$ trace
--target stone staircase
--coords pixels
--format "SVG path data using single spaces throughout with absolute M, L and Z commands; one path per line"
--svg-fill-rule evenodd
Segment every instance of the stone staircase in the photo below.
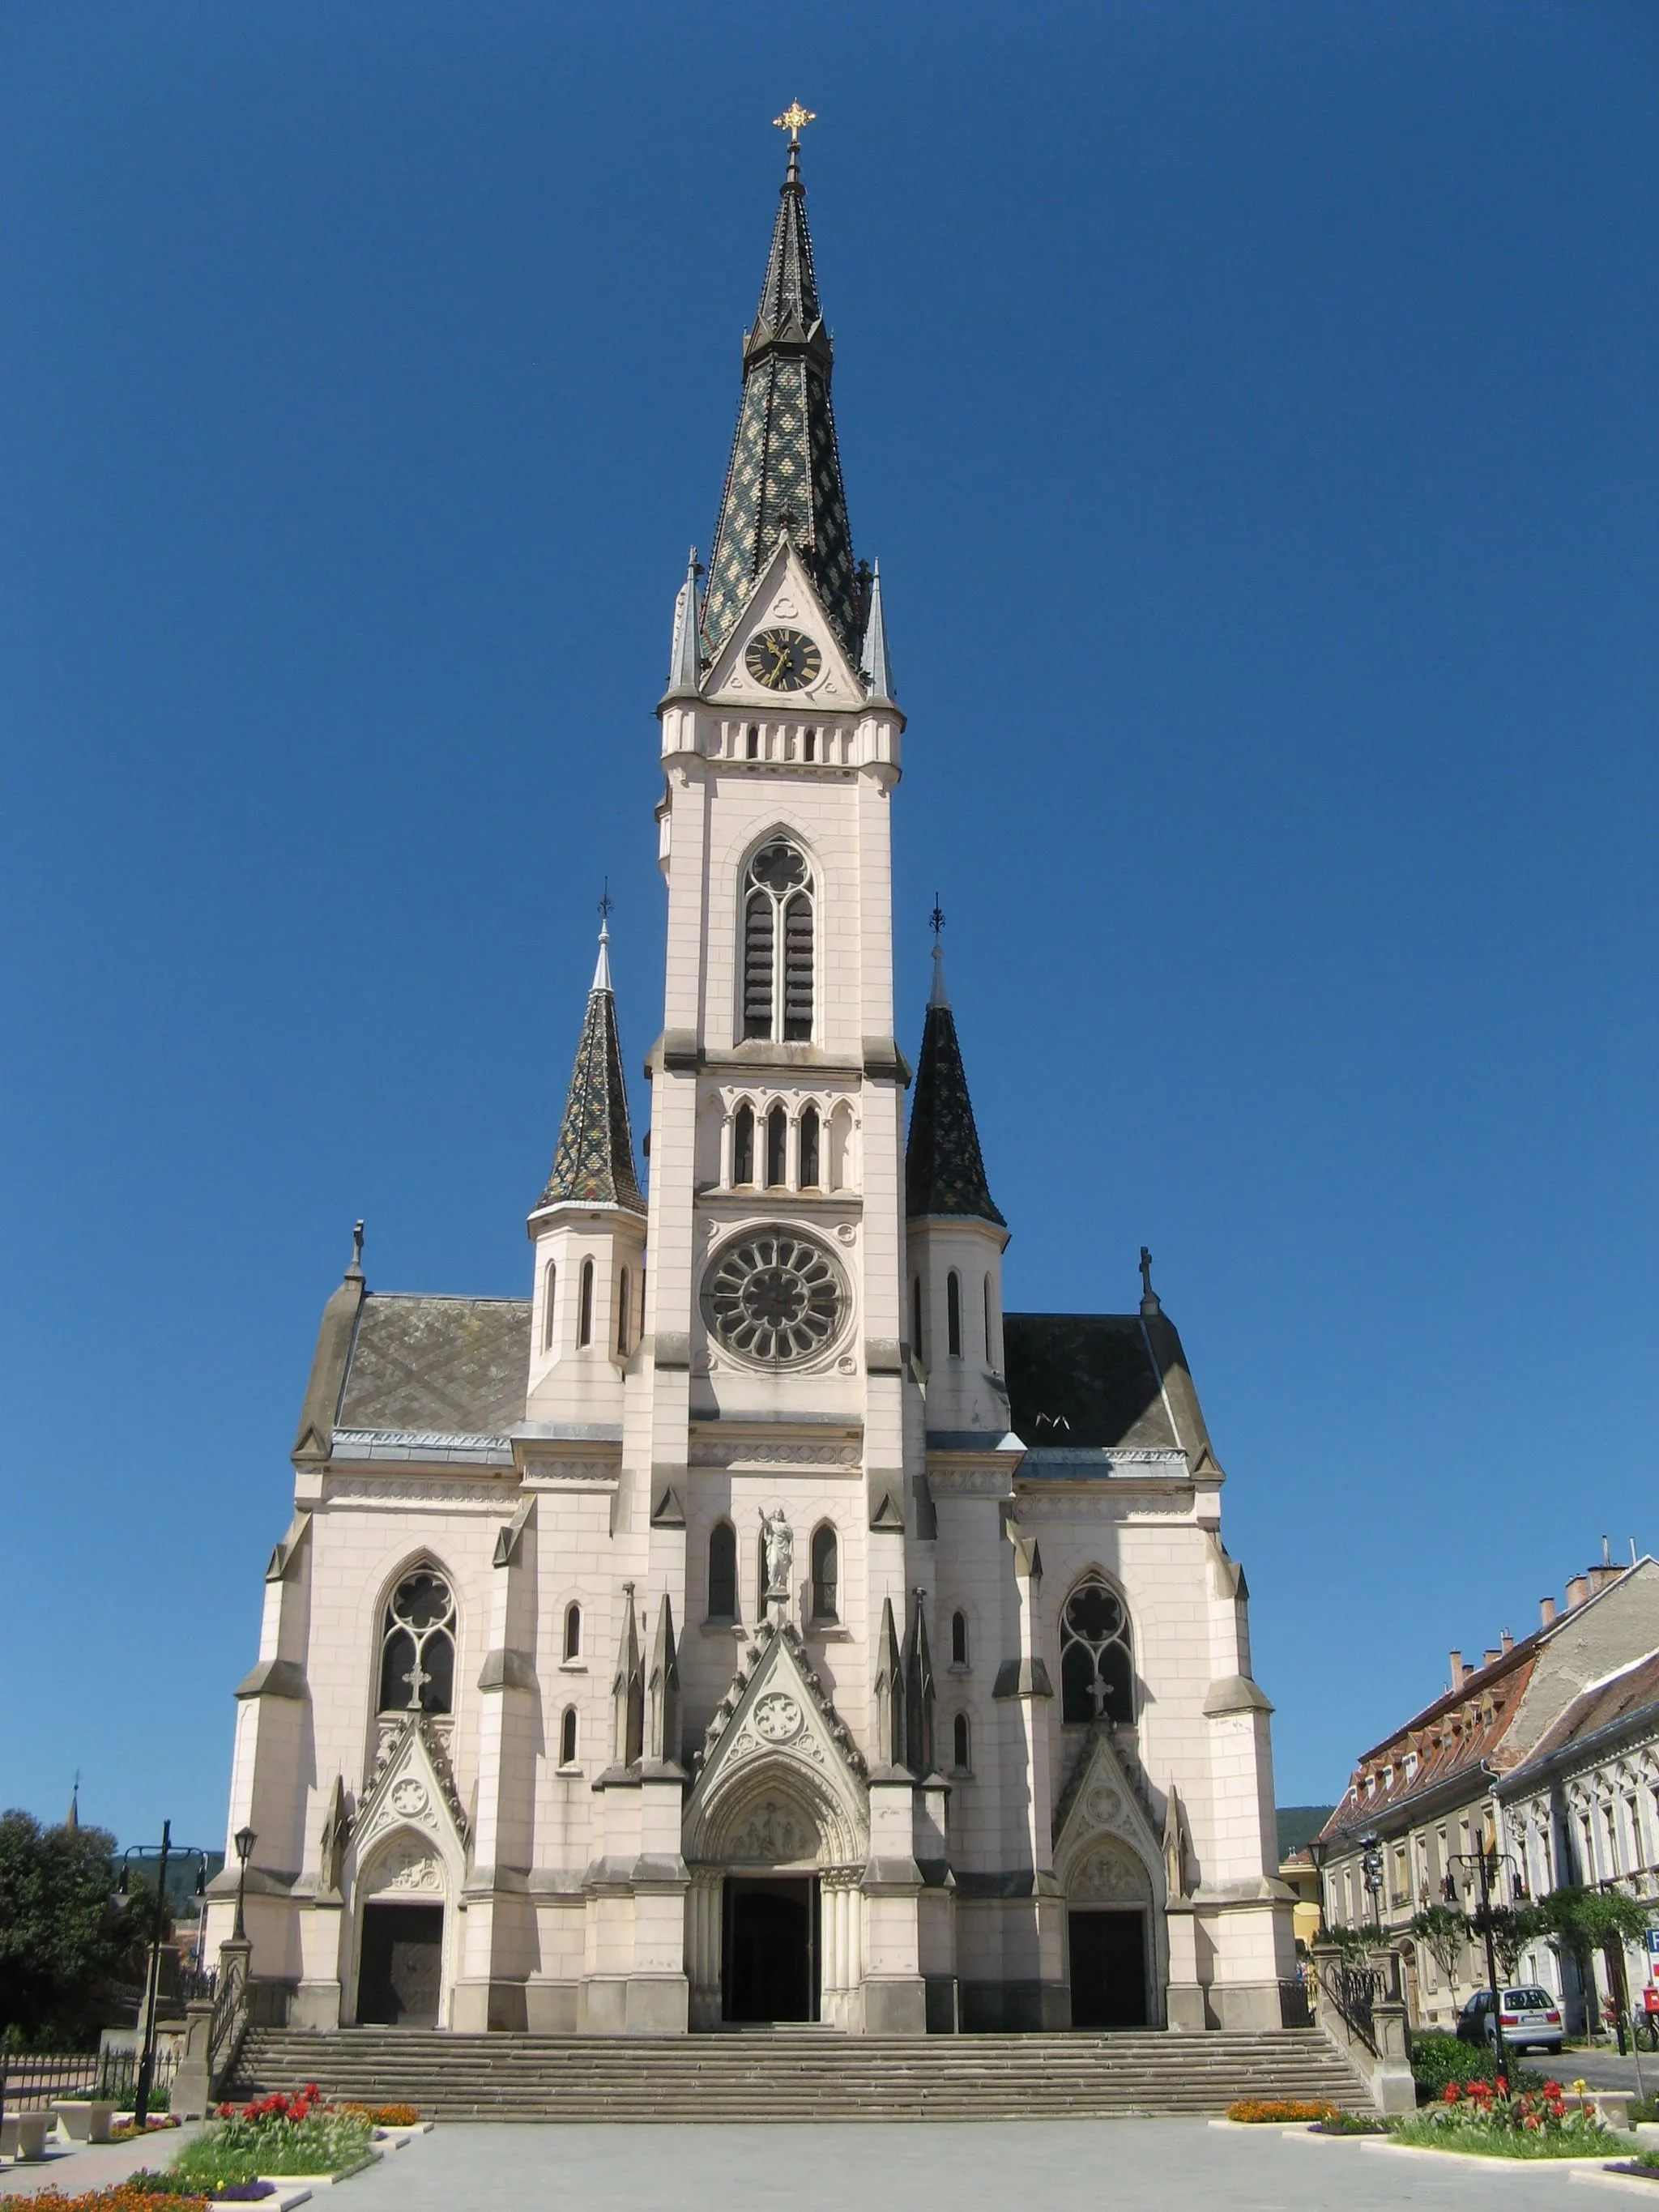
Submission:
M 248 2033 L 229 2094 L 243 2096 L 315 2082 L 331 2098 L 367 2102 L 410 2101 L 437 2120 L 590 2123 L 772 2123 L 1115 2118 L 1182 2114 L 1212 2116 L 1242 2096 L 1319 2098 L 1353 2110 L 1370 2106 L 1360 2081 L 1317 2029 L 1194 2035 L 1138 2033 L 863 2038 L 811 2028 L 676 2037 L 557 2037 L 354 2027 L 331 2033 L 255 2028 Z

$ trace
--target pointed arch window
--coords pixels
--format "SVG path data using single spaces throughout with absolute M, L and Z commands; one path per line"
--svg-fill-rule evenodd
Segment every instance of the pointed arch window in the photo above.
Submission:
M 749 866 L 744 904 L 743 1035 L 745 1038 L 776 1041 L 811 1041 L 814 1018 L 815 927 L 811 872 L 804 854 L 788 840 L 775 840 L 761 848 Z
M 555 1322 L 557 1270 L 556 1262 L 549 1261 L 544 1269 L 544 1350 L 551 1350 L 555 1340 Z
M 579 1603 L 572 1602 L 567 1607 L 564 1619 L 563 1657 L 567 1663 L 580 1659 L 581 1646 L 581 1609 Z
M 838 1620 L 838 1548 L 835 1529 L 828 1523 L 821 1525 L 813 1534 L 811 1549 L 811 1591 L 812 1619 L 817 1622 L 834 1623 Z
M 781 1188 L 787 1183 L 787 1116 L 782 1103 L 776 1103 L 769 1110 L 766 1126 L 766 1182 L 769 1188 Z
M 418 1711 L 431 1714 L 447 1714 L 453 1710 L 455 1611 L 452 1592 L 445 1577 L 430 1568 L 421 1568 L 403 1577 L 392 1595 L 382 1626 L 379 1700 L 382 1712 Z
M 995 1367 L 995 1356 L 993 1312 L 993 1283 L 991 1274 L 988 1272 L 983 1279 L 982 1293 L 985 1358 L 988 1365 Z
M 799 1184 L 803 1190 L 817 1188 L 820 1182 L 820 1120 L 817 1107 L 808 1103 L 800 1116 L 799 1142 Z
M 738 1559 L 736 1534 L 730 1522 L 721 1521 L 711 1531 L 708 1546 L 708 1618 L 714 1622 L 731 1622 L 738 1618 Z
M 960 1358 L 963 1351 L 961 1280 L 957 1271 L 951 1270 L 947 1276 L 947 1341 L 949 1355 Z
M 580 1347 L 591 1345 L 592 1334 L 594 1279 L 594 1263 L 591 1257 L 582 1261 L 580 1280 L 579 1313 L 577 1341 Z
M 1100 1576 L 1091 1575 L 1080 1583 L 1067 1597 L 1061 1619 L 1061 1697 L 1063 1722 L 1084 1723 L 1102 1720 L 1123 1725 L 1134 1720 L 1133 1652 L 1129 1620 L 1121 1601 Z
M 578 1724 L 576 1708 L 573 1705 L 566 1707 L 562 1717 L 560 1742 L 560 1764 L 565 1766 L 574 1765 L 577 1760 Z
M 734 1120 L 731 1180 L 733 1186 L 750 1185 L 754 1180 L 755 1117 L 752 1107 L 746 1103 L 739 1105 Z
M 913 1277 L 912 1289 L 913 1350 L 915 1361 L 926 1366 L 923 1328 L 923 1297 L 920 1276 Z
M 971 1769 L 969 1721 L 967 1714 L 958 1713 L 953 1718 L 952 1741 L 954 1771 L 958 1774 L 967 1774 Z
M 629 1350 L 630 1316 L 630 1272 L 625 1267 L 619 1272 L 617 1304 L 617 1353 L 625 1358 Z
M 967 1616 L 962 1609 L 957 1609 L 951 1616 L 951 1662 L 952 1666 L 966 1668 L 969 1662 L 969 1634 Z

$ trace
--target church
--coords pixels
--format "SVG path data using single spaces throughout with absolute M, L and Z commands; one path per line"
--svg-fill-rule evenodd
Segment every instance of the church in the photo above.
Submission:
M 708 568 L 693 555 L 676 600 L 660 724 L 659 863 L 667 889 L 664 1009 L 645 1062 L 645 1140 L 636 1154 L 605 928 L 545 1184 L 528 1162 L 526 1295 L 511 1298 L 371 1291 L 361 1241 L 325 1310 L 294 1449 L 295 1514 L 267 1568 L 259 1656 L 240 1686 L 230 1810 L 259 2016 L 311 2029 L 382 2023 L 562 2034 L 677 2034 L 789 2021 L 864 2035 L 1126 2027 L 1277 2029 L 1294 1996 L 1291 1895 L 1278 1881 L 1268 1700 L 1252 1676 L 1245 1577 L 1221 1537 L 1222 1477 L 1178 1334 L 1151 1284 L 1127 1313 L 1005 1313 L 1001 1263 L 1012 1230 L 994 1200 L 939 951 L 915 1065 L 895 1035 L 890 831 L 905 743 L 878 570 L 854 560 L 831 402 L 832 349 L 818 296 L 793 107 L 789 148 Z M 233 1932 L 235 1857 L 210 1903 L 215 1937 Z

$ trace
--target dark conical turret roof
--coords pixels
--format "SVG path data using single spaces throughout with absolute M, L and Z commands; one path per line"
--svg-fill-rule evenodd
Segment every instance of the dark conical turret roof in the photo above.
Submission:
M 715 653 L 730 631 L 744 598 L 786 530 L 808 569 L 830 619 L 849 654 L 859 650 L 861 616 L 830 397 L 832 349 L 819 306 L 797 149 L 792 144 L 757 319 L 744 342 L 743 392 L 735 439 L 715 532 L 702 616 L 702 635 L 707 652 Z
M 563 1202 L 608 1205 L 643 1214 L 647 1211 L 635 1172 L 617 1024 L 608 962 L 608 929 L 602 929 L 599 951 L 552 1167 L 536 1211 Z
M 906 1216 L 941 1216 L 976 1218 L 1006 1228 L 1006 1220 L 991 1200 L 953 1016 L 944 987 L 942 957 L 936 947 L 934 987 L 927 1013 L 906 1152 Z

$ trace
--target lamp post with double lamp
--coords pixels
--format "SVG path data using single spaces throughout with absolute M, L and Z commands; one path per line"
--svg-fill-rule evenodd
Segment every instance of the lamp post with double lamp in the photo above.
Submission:
M 167 1871 L 171 1860 L 193 1858 L 198 1862 L 195 1893 L 198 1899 L 205 1898 L 207 1851 L 200 1847 L 176 1845 L 172 1839 L 170 1820 L 164 1820 L 159 1854 L 151 1846 L 131 1846 L 124 1854 L 118 1893 L 124 1897 L 129 1894 L 131 1862 L 154 1856 L 158 1859 L 155 1914 L 150 1938 L 143 2002 L 143 2041 L 134 2095 L 133 2127 L 141 2136 L 147 2125 L 149 2103 L 153 2086 L 161 1946 L 166 1927 Z
M 1383 1862 L 1380 1837 L 1375 1830 L 1365 1833 L 1359 1838 L 1362 1847 L 1361 1866 L 1364 1887 L 1371 1899 L 1375 1926 L 1377 1935 L 1381 1938 L 1381 1898 L 1383 1884 Z
M 1492 1881 L 1500 1863 L 1510 1868 L 1511 1886 L 1516 1896 L 1526 1898 L 1525 1877 L 1512 1855 L 1500 1851 L 1494 1846 L 1477 1851 L 1447 1854 L 1448 1866 L 1460 1864 L 1474 1869 L 1479 1885 L 1488 1984 L 1492 2000 L 1492 2026 L 1496 2075 L 1508 2083 L 1510 2075 L 1502 2021 L 1502 1990 L 1498 1983 L 1492 1914 Z M 1449 1871 L 1444 1880 L 1443 1893 L 1448 1904 L 1460 1903 L 1455 1881 Z

